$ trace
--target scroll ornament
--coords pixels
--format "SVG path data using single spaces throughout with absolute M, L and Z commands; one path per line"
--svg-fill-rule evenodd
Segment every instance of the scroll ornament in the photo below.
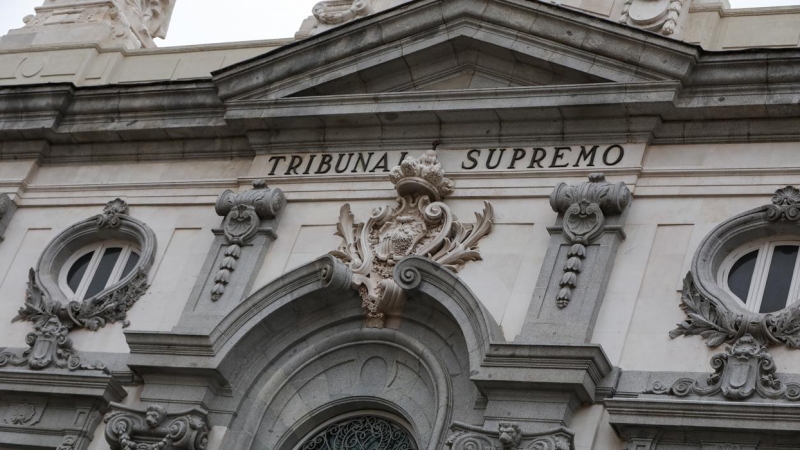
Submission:
M 563 427 L 541 433 L 529 434 L 522 433 L 518 424 L 511 422 L 499 422 L 497 432 L 470 425 L 455 422 L 450 426 L 452 433 L 445 443 L 452 450 L 515 450 L 519 449 L 532 450 L 574 450 L 572 431 Z
M 128 327 L 127 312 L 147 290 L 147 271 L 149 263 L 139 264 L 133 277 L 122 286 L 104 293 L 100 296 L 64 304 L 58 300 L 53 298 L 38 285 L 34 269 L 30 268 L 24 306 L 19 309 L 12 322 L 27 321 L 34 323 L 34 331 L 27 335 L 26 342 L 29 347 L 20 355 L 9 352 L 0 352 L 0 367 L 10 364 L 16 366 L 28 365 L 29 368 L 37 370 L 53 366 L 73 370 L 80 369 L 103 370 L 105 365 L 97 361 L 84 363 L 72 347 L 72 341 L 67 335 L 73 328 L 83 328 L 95 331 L 109 323 L 123 322 L 123 327 Z M 127 203 L 118 198 L 107 203 L 103 213 L 93 218 L 99 228 L 119 228 L 129 211 Z
M 792 401 L 800 400 L 800 383 L 783 383 L 777 378 L 775 364 L 767 349 L 749 334 L 745 334 L 723 353 L 716 354 L 711 359 L 711 365 L 715 371 L 704 382 L 690 378 L 680 378 L 670 388 L 657 381 L 646 393 L 684 397 L 692 394 L 700 396 L 710 396 L 718 394 L 733 400 L 741 400 L 749 398 L 756 394 L 769 399 L 786 399 Z
M 492 230 L 493 209 L 488 202 L 484 202 L 484 211 L 476 214 L 476 224 L 462 224 L 441 199 L 454 191 L 454 185 L 445 175 L 435 153 L 432 149 L 418 159 L 408 158 L 390 172 L 389 177 L 398 194 L 398 207 L 385 206 L 375 209 L 366 223 L 355 223 L 348 203 L 342 207 L 336 234 L 342 238 L 341 246 L 330 254 L 347 264 L 353 274 L 352 283 L 358 290 L 367 313 L 367 327 L 383 327 L 386 314 L 391 315 L 399 310 L 405 302 L 406 294 L 392 279 L 394 265 L 406 256 L 415 255 L 427 257 L 454 272 L 461 270 L 467 261 L 481 260 L 478 242 Z
M 589 181 L 572 186 L 562 182 L 556 186 L 550 198 L 550 203 L 553 210 L 563 215 L 563 232 L 567 241 L 572 244 L 568 252 L 567 259 L 560 282 L 560 289 L 556 300 L 559 308 L 565 308 L 571 300 L 573 292 L 577 285 L 578 277 L 583 268 L 583 261 L 586 256 L 586 247 L 602 235 L 605 230 L 606 215 L 622 213 L 630 202 L 630 192 L 623 182 L 615 184 L 606 182 L 603 173 L 589 174 Z
M 241 256 L 242 247 L 246 245 L 257 235 L 261 220 L 274 219 L 282 209 L 286 201 L 281 189 L 270 189 L 264 180 L 253 181 L 253 190 L 236 193 L 230 190 L 224 191 L 218 198 L 215 209 L 218 215 L 225 217 L 222 225 L 223 231 L 228 247 L 214 279 L 215 283 L 211 291 L 212 302 L 221 299 L 232 273 L 236 268 L 237 261 Z
M 167 413 L 166 409 L 159 405 L 151 405 L 145 410 L 130 408 L 117 403 L 111 403 L 111 411 L 103 418 L 106 424 L 105 437 L 112 450 L 205 450 L 208 444 L 208 438 L 209 428 L 207 424 L 208 412 L 198 408 L 171 414 Z

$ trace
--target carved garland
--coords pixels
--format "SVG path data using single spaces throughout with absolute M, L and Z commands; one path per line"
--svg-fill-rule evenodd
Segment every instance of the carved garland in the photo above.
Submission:
M 698 288 L 694 273 L 701 267 L 697 265 L 699 258 L 705 261 L 704 269 L 712 255 L 704 255 L 702 259 L 695 255 L 692 271 L 687 274 L 684 280 L 680 306 L 686 314 L 687 318 L 669 333 L 671 337 L 701 335 L 709 347 L 716 347 L 725 342 L 735 341 L 746 335 L 750 335 L 763 345 L 782 344 L 794 349 L 800 348 L 800 305 L 794 305 L 776 313 L 762 314 L 747 311 L 743 308 L 733 309 L 718 298 L 702 294 Z M 747 228 L 754 228 L 758 217 L 765 217 L 764 223 L 795 222 L 800 223 L 800 190 L 790 186 L 777 190 L 772 199 L 772 204 L 736 217 L 729 222 L 740 221 L 747 224 Z M 698 253 L 704 252 L 706 242 L 720 240 L 714 233 L 728 224 L 724 223 L 708 236 L 698 249 Z
M 603 173 L 589 174 L 589 181 L 572 186 L 562 182 L 557 185 L 550 198 L 550 203 L 553 210 L 564 215 L 562 229 L 566 240 L 572 244 L 568 252 L 567 259 L 559 285 L 560 289 L 556 299 L 558 307 L 563 309 L 569 304 L 586 256 L 586 247 L 602 235 L 605 230 L 606 214 L 618 214 L 623 212 L 630 202 L 630 192 L 623 182 L 613 184 L 606 182 Z
M 236 193 L 230 190 L 224 191 L 218 198 L 216 205 L 216 211 L 219 215 L 224 217 L 222 228 L 228 247 L 214 279 L 215 284 L 212 288 L 211 293 L 212 302 L 221 298 L 240 257 L 242 247 L 246 245 L 257 235 L 261 220 L 274 219 L 282 209 L 286 201 L 281 189 L 269 189 L 264 180 L 253 181 L 253 190 Z
M 353 284 L 358 290 L 367 313 L 369 327 L 383 327 L 384 316 L 397 313 L 404 303 L 406 294 L 392 279 L 393 268 L 398 261 L 409 255 L 424 256 L 455 272 L 461 270 L 467 261 L 481 260 L 478 242 L 492 230 L 493 209 L 488 202 L 484 202 L 484 211 L 476 214 L 476 224 L 462 224 L 440 199 L 454 191 L 453 182 L 446 177 L 432 149 L 418 159 L 408 158 L 390 172 L 389 176 L 398 193 L 398 208 L 386 206 L 375 209 L 366 224 L 355 222 L 348 203 L 342 206 L 336 234 L 343 240 L 339 248 L 329 253 L 347 264 L 353 273 Z
M 27 365 L 30 369 L 38 370 L 53 366 L 73 370 L 80 369 L 103 370 L 105 365 L 97 361 L 84 363 L 73 348 L 68 333 L 75 328 L 84 328 L 95 331 L 109 323 L 123 322 L 123 327 L 128 326 L 127 312 L 147 290 L 147 273 L 154 259 L 155 247 L 155 235 L 146 225 L 128 216 L 128 204 L 119 198 L 107 203 L 103 213 L 74 225 L 54 239 L 46 248 L 37 264 L 38 272 L 30 268 L 25 302 L 11 322 L 24 321 L 34 322 L 34 331 L 27 335 L 26 344 L 30 347 L 18 355 L 8 351 L 0 353 L 0 367 L 8 365 L 18 366 Z M 64 262 L 70 243 L 95 239 L 98 233 L 104 229 L 112 235 L 118 233 L 129 237 L 134 235 L 142 247 L 140 261 L 131 273 L 114 285 L 87 299 L 68 302 L 51 275 L 59 270 L 58 261 Z

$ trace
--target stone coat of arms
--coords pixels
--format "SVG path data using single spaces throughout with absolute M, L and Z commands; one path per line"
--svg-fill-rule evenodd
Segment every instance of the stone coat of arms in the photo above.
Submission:
M 467 262 L 481 259 L 477 243 L 492 230 L 493 209 L 487 201 L 482 213 L 476 213 L 476 224 L 462 224 L 441 200 L 454 191 L 454 183 L 445 176 L 435 152 L 431 150 L 417 159 L 407 158 L 390 172 L 389 177 L 398 192 L 397 207 L 386 206 L 375 209 L 366 223 L 355 223 L 349 203 L 342 206 L 336 234 L 343 239 L 340 248 L 330 253 L 347 264 L 353 273 L 353 285 L 359 292 L 367 313 L 367 327 L 384 327 L 386 315 L 396 315 L 403 307 L 406 297 L 405 292 L 396 285 L 392 278 L 393 268 L 398 261 L 407 256 L 416 255 L 428 258 L 457 273 Z

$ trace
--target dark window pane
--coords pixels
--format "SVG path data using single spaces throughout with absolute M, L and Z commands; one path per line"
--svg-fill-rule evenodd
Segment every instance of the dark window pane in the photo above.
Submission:
M 728 285 L 731 291 L 744 302 L 746 303 L 753 275 L 755 265 L 758 253 L 758 249 L 739 258 L 733 265 L 728 277 Z
M 123 248 L 107 248 L 102 256 L 99 264 L 94 274 L 84 298 L 88 298 L 93 296 L 100 292 L 104 289 L 119 256 Z
M 67 284 L 73 292 L 77 291 L 90 262 L 95 252 L 92 251 L 82 256 L 73 263 L 68 272 L 67 277 Z
M 786 306 L 795 265 L 798 255 L 798 246 L 792 245 L 786 245 L 775 247 L 763 296 L 760 313 L 770 313 L 781 309 Z
M 139 254 L 132 252 L 131 253 L 127 261 L 120 278 L 123 278 L 129 274 L 137 264 L 139 260 Z

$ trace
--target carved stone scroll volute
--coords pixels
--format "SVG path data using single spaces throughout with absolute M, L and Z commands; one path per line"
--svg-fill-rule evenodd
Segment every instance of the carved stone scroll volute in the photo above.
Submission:
M 211 299 L 215 302 L 221 298 L 225 292 L 226 285 L 230 282 L 232 272 L 236 269 L 237 263 L 242 253 L 242 247 L 250 243 L 256 235 L 262 220 L 274 219 L 278 215 L 285 203 L 285 198 L 281 190 L 268 188 L 264 180 L 258 180 L 253 183 L 253 189 L 238 193 L 228 190 L 224 191 L 218 198 L 216 205 L 216 211 L 220 216 L 224 216 L 222 227 L 225 239 L 228 246 L 214 278 L 214 285 L 211 291 Z
M 336 234 L 342 238 L 342 245 L 330 254 L 345 262 L 353 272 L 353 287 L 359 291 L 366 311 L 368 327 L 384 327 L 386 317 L 398 314 L 405 302 L 406 294 L 392 279 L 393 268 L 398 261 L 407 256 L 414 255 L 425 256 L 457 273 L 467 262 L 481 259 L 477 244 L 492 228 L 493 211 L 489 202 L 484 202 L 484 211 L 476 214 L 476 224 L 462 224 L 452 213 L 447 205 L 440 201 L 455 190 L 452 181 L 445 177 L 435 152 L 430 150 L 417 159 L 407 158 L 390 172 L 389 177 L 398 192 L 397 207 L 384 206 L 376 209 L 366 223 L 356 223 L 348 203 L 342 206 Z
M 606 182 L 603 174 L 590 174 L 588 182 L 572 186 L 562 183 L 557 185 L 550 198 L 550 203 L 553 210 L 563 214 L 563 233 L 567 240 L 573 244 L 568 253 L 568 259 L 565 263 L 560 283 L 561 288 L 557 296 L 558 308 L 565 308 L 570 302 L 573 290 L 577 285 L 577 279 L 582 269 L 583 260 L 586 256 L 586 246 L 595 241 L 604 231 L 606 220 L 605 214 L 621 214 L 630 203 L 630 192 L 623 182 L 613 184 Z
M 130 408 L 117 403 L 111 403 L 111 411 L 103 418 L 106 424 L 105 437 L 112 450 L 205 450 L 207 446 L 209 429 L 207 421 L 208 412 L 202 409 L 196 408 L 176 413 L 167 413 L 166 409 L 159 405 L 151 405 L 145 410 Z

